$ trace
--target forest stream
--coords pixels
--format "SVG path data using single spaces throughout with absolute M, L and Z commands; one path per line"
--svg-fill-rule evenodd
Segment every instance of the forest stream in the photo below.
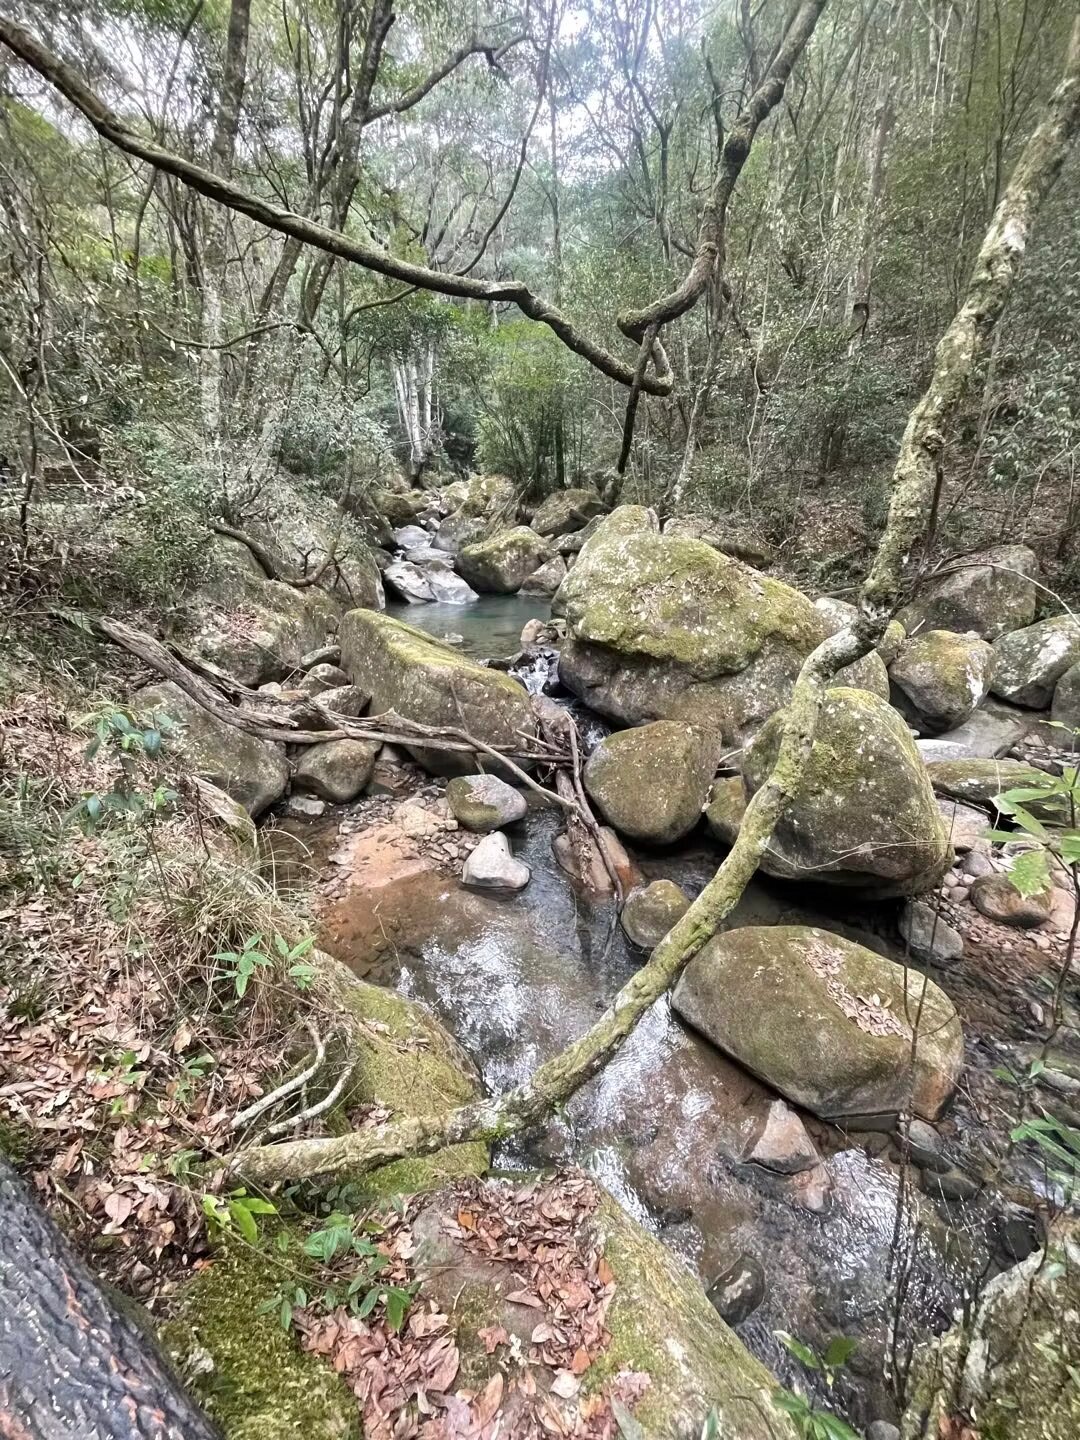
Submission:
M 903 1367 L 914 1341 L 945 1328 L 979 1276 L 1024 1254 L 1028 1221 L 989 1183 L 959 1206 L 903 1185 L 895 1138 L 878 1131 L 843 1131 L 803 1114 L 823 1162 L 794 1176 L 775 1173 L 742 1160 L 774 1094 L 674 1017 L 666 997 L 655 1005 L 612 1062 L 549 1125 L 506 1143 L 492 1155 L 495 1169 L 518 1172 L 574 1162 L 592 1173 L 709 1286 L 722 1275 L 753 1311 L 736 1327 L 743 1341 L 783 1379 L 799 1373 L 775 1332 L 791 1332 L 821 1353 L 838 1333 L 861 1341 L 830 1400 L 860 1424 L 890 1407 L 886 1375 Z M 322 944 L 363 976 L 429 1006 L 473 1059 L 490 1094 L 506 1092 L 584 1031 L 644 958 L 622 931 L 610 901 L 592 902 L 558 866 L 550 846 L 562 823 L 557 812 L 532 796 L 527 817 L 508 831 L 515 855 L 531 868 L 531 882 L 512 897 L 476 892 L 434 864 L 381 876 L 377 894 L 351 881 L 350 838 L 363 828 L 366 802 L 330 808 L 319 819 L 284 823 L 312 851 Z M 890 927 L 890 905 L 845 902 L 841 894 L 779 884 L 758 874 L 728 925 L 814 924 L 902 960 Z M 490 596 L 474 606 L 401 606 L 399 616 L 441 638 L 461 635 L 464 652 L 491 661 L 515 652 L 523 623 L 549 613 L 545 600 Z M 670 878 L 696 896 L 723 854 L 699 829 L 677 846 L 632 852 L 645 881 Z M 969 1094 L 960 1096 L 945 1124 L 950 1152 L 958 1155 L 982 1128 Z M 965 1031 L 988 1069 L 994 1056 L 978 1039 L 978 1016 L 964 1015 Z M 904 1303 L 899 1330 L 891 1335 L 892 1307 L 901 1271 Z M 990 1126 L 986 1149 L 1007 1137 Z

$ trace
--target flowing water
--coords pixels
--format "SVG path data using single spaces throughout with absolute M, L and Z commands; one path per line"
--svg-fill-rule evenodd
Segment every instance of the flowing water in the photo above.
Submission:
M 831 1399 L 861 1424 L 890 1410 L 884 1379 L 898 1253 L 907 1255 L 901 1349 L 909 1335 L 945 1328 L 969 1278 L 986 1260 L 981 1230 L 947 1226 L 929 1202 L 915 1195 L 898 1215 L 898 1169 L 883 1156 L 884 1138 L 849 1135 L 805 1117 L 825 1164 L 809 1185 L 741 1162 L 747 1141 L 774 1096 L 675 1018 L 666 998 L 655 1004 L 610 1064 L 551 1123 L 504 1146 L 494 1159 L 498 1166 L 520 1168 L 573 1160 L 594 1172 L 632 1213 L 677 1251 L 706 1284 L 744 1256 L 757 1260 L 765 1274 L 765 1300 L 739 1330 L 745 1342 L 783 1377 L 791 1365 L 773 1332 L 783 1328 L 819 1349 L 837 1332 L 857 1337 L 861 1346 Z M 322 916 L 327 945 L 369 977 L 429 1005 L 474 1059 L 490 1092 L 505 1092 L 588 1027 L 645 957 L 626 941 L 609 904 L 587 902 L 553 861 L 550 844 L 561 823 L 556 811 L 531 807 L 525 821 L 508 831 L 515 853 L 533 869 L 530 885 L 512 898 L 476 893 L 431 870 L 380 889 L 378 904 L 348 889 Z M 728 924 L 817 923 L 889 954 L 884 928 L 872 906 L 853 912 L 854 902 L 757 879 Z M 452 628 L 474 656 L 504 656 L 515 650 L 523 621 L 547 613 L 546 602 L 490 597 L 471 607 L 401 606 L 410 622 L 439 635 Z M 678 848 L 635 855 L 646 879 L 668 876 L 696 895 L 716 868 L 721 852 L 699 835 Z

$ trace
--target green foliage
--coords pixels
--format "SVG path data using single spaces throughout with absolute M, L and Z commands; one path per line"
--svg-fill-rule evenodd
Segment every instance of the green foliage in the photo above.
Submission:
M 1021 895 L 1034 895 L 1048 891 L 1052 883 L 1050 861 L 1052 856 L 1075 870 L 1080 862 L 1080 766 L 1065 766 L 1060 775 L 1046 774 L 1045 781 L 1029 786 L 1015 787 L 996 797 L 995 802 L 1000 812 L 1011 817 L 1020 830 L 1036 842 L 1035 847 L 1021 852 L 1013 859 L 1009 872 L 1010 881 Z M 991 838 L 1008 842 L 1015 841 L 1016 835 L 1007 831 L 990 831 Z M 1032 811 L 1037 806 L 1039 817 Z
M 261 1242 L 260 1217 L 277 1214 L 277 1208 L 273 1203 L 260 1197 L 250 1195 L 242 1186 L 224 1196 L 208 1193 L 204 1194 L 202 1201 L 203 1214 L 206 1218 L 211 1239 L 237 1235 L 250 1245 L 256 1248 Z
M 842 1420 L 831 1412 L 814 1407 L 806 1398 L 781 1386 L 774 1395 L 776 1405 L 790 1416 L 803 1440 L 859 1440 L 857 1433 Z M 837 1373 L 848 1363 L 859 1342 L 842 1335 L 834 1336 L 821 1356 L 787 1332 L 775 1331 L 780 1342 L 806 1369 L 820 1374 L 829 1388 L 833 1387 Z
M 272 945 L 266 946 L 262 932 L 247 936 L 238 951 L 217 951 L 213 957 L 218 967 L 217 975 L 231 984 L 238 1000 L 245 997 L 250 981 L 258 970 L 273 967 L 279 961 L 285 968 L 285 973 L 301 991 L 308 989 L 314 981 L 316 973 L 314 967 L 302 959 L 314 948 L 315 936 L 307 935 L 292 945 L 281 935 L 274 936 Z

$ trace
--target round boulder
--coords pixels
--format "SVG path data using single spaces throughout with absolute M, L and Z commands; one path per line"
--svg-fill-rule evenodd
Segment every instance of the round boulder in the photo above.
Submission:
M 953 1004 L 933 982 L 857 944 L 814 926 L 741 927 L 715 936 L 688 965 L 671 1001 L 678 1014 L 710 1041 L 793 1103 L 831 1121 L 848 1116 L 893 1116 L 912 1112 L 932 1121 L 938 1115 L 954 1089 L 963 1061 L 963 1036 Z
M 623 929 L 632 943 L 645 950 L 651 951 L 686 912 L 692 902 L 679 885 L 669 879 L 661 879 L 632 892 L 627 899 L 620 916 Z
M 994 645 L 994 666 L 993 693 L 1015 704 L 1035 709 L 1049 708 L 1059 681 L 1071 667 L 1080 661 L 1080 621 L 1069 614 L 1048 619 L 1002 636 Z
M 985 698 L 994 673 L 994 646 L 972 634 L 963 635 L 952 631 L 934 630 L 921 633 L 907 641 L 888 673 L 894 687 L 897 708 L 924 734 L 938 734 L 962 724 Z
M 615 830 L 636 839 L 658 843 L 672 843 L 692 829 L 699 819 L 715 771 L 716 739 L 711 731 L 680 721 L 662 721 L 609 735 L 596 746 L 586 764 L 583 777 L 586 791 Z
M 1033 581 L 1039 571 L 1037 556 L 1028 546 L 1006 544 L 957 561 L 949 572 L 930 582 L 923 593 L 902 610 L 897 618 L 909 634 L 928 629 L 946 629 L 962 633 L 972 631 L 990 641 L 1007 632 L 1030 625 L 1035 617 L 1039 592 Z
M 1074 730 L 1080 730 L 1080 660 L 1071 666 L 1059 679 L 1055 688 L 1051 711 L 1052 719 Z
M 593 518 L 603 513 L 605 506 L 595 491 L 580 488 L 557 491 L 550 495 L 540 504 L 532 515 L 531 527 L 540 536 L 553 537 L 578 530 Z
M 1046 894 L 1023 895 L 1013 885 L 1006 874 L 996 873 L 977 878 L 971 888 L 972 901 L 981 914 L 994 921 L 1018 928 L 1035 928 L 1050 919 L 1051 909 L 1049 898 Z
M 334 803 L 344 803 L 354 798 L 370 782 L 379 748 L 378 743 L 348 738 L 343 738 L 309 746 L 304 752 L 293 774 L 294 789 L 307 791 Z
M 481 774 L 454 778 L 447 785 L 447 800 L 456 819 L 469 830 L 476 832 L 494 831 L 524 818 L 527 810 L 526 801 L 522 794 L 505 781 L 494 775 Z
M 488 539 L 464 546 L 458 553 L 457 564 L 460 575 L 479 593 L 515 594 L 527 578 L 553 558 L 554 552 L 549 542 L 525 525 L 501 531 Z
M 924 764 L 900 715 L 881 699 L 861 690 L 839 688 L 828 691 L 820 714 L 814 743 L 799 787 L 776 828 L 761 863 L 766 872 L 781 878 L 807 880 L 853 887 L 879 898 L 920 893 L 937 885 L 951 858 L 945 827 Z M 776 759 L 786 716 L 781 711 L 768 722 L 743 755 L 743 779 L 750 796 L 768 779 Z

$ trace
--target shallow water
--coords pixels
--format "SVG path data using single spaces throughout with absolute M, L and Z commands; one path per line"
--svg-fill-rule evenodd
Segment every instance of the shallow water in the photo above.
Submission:
M 484 595 L 468 605 L 425 603 L 411 605 L 401 602 L 388 602 L 385 613 L 441 638 L 454 633 L 462 637 L 461 652 L 480 658 L 506 658 L 518 652 L 521 631 L 528 619 L 537 618 L 548 619 L 550 614 L 549 602 L 544 597 Z

